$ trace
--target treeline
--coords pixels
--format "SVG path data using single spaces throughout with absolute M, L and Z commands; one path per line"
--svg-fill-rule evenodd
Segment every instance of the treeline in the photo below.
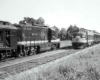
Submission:
M 24 19 L 20 21 L 19 20 L 19 24 L 23 24 L 36 25 L 44 25 L 45 21 L 42 17 L 40 17 L 37 19 L 32 18 L 28 17 L 24 17 Z
M 72 36 L 74 36 L 75 35 L 75 33 L 76 35 L 79 30 L 79 28 L 75 25 L 73 26 L 71 25 L 67 28 L 69 29 L 63 28 L 59 29 L 59 28 L 55 26 L 51 27 L 55 29 L 56 36 L 62 40 L 72 40 Z
M 52 26 L 54 27 L 47 26 L 54 29 L 55 31 L 56 37 L 60 38 L 62 40 L 72 40 L 72 36 L 78 32 L 79 28 L 75 25 L 73 26 L 71 25 L 67 28 L 69 29 L 63 28 L 60 29 L 56 26 Z M 37 25 L 48 26 L 46 25 L 45 24 L 45 20 L 41 17 L 40 17 L 37 19 L 32 18 L 28 17 L 24 17 L 24 19 L 20 21 L 19 20 L 19 24 L 30 25 L 35 26 L 33 25 Z M 14 25 L 16 25 L 15 23 Z M 66 25 L 66 27 L 67 27 L 67 26 Z

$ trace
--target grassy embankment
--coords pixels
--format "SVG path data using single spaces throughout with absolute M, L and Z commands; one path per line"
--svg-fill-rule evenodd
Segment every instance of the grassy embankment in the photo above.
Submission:
M 40 72 L 37 76 L 37 80 L 100 80 L 100 45 L 96 47 L 94 48 L 96 49 L 87 50 L 89 51 L 84 51 L 84 52 L 67 59 L 66 61 L 61 62 L 58 64 L 55 65 L 57 66 L 48 67 L 44 72 L 44 70 Z
M 51 65 L 47 67 L 45 65 L 43 69 L 42 67 L 42 70 L 40 70 L 34 73 L 31 72 L 31 74 L 25 77 L 25 76 L 24 74 L 24 78 L 16 79 L 13 80 L 100 80 L 100 44 L 96 46 L 87 50 L 83 51 L 80 53 L 76 55 L 73 55 L 68 58 L 63 60 L 64 61 L 61 61 L 56 64 Z

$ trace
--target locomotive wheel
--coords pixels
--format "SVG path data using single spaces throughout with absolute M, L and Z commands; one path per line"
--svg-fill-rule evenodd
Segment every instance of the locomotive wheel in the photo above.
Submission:
M 7 57 L 6 56 L 4 53 L 0 53 L 0 59 L 3 60 Z
M 27 47 L 24 49 L 23 56 L 28 56 L 29 54 L 29 47 Z
M 33 51 L 29 50 L 28 52 L 28 56 L 29 56 L 33 55 Z
M 11 52 L 7 53 L 6 52 L 6 57 L 11 57 L 12 56 Z
M 29 55 L 35 55 L 37 50 L 37 48 L 31 48 L 29 52 Z
M 26 49 L 20 54 L 23 56 L 27 56 L 28 54 L 28 50 Z
M 24 56 L 24 53 L 21 51 L 18 55 L 18 57 L 20 57 Z
M 27 50 L 24 50 L 22 57 L 23 56 L 27 56 L 28 52 L 27 54 Z
M 37 52 L 37 48 L 35 48 L 33 52 L 33 53 L 35 56 Z

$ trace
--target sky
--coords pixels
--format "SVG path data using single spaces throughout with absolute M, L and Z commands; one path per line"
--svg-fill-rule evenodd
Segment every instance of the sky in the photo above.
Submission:
M 56 26 L 59 28 L 66 28 L 66 29 L 71 25 L 75 25 L 81 28 L 83 28 L 91 30 L 95 30 L 99 32 L 100 32 L 100 0 L 0 0 L 0 20 L 7 21 L 8 21 L 12 23 L 18 23 L 21 19 L 22 21 L 24 17 L 32 17 L 36 19 L 39 19 L 37 18 L 41 17 L 45 20 L 45 24 L 47 24 L 51 26 L 51 27 L 55 25 Z

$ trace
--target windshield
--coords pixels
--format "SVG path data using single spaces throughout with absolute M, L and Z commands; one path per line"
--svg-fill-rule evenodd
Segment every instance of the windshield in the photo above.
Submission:
M 85 38 L 86 36 L 86 34 L 82 32 L 80 32 L 72 36 L 75 37 L 73 38 L 78 37 Z

